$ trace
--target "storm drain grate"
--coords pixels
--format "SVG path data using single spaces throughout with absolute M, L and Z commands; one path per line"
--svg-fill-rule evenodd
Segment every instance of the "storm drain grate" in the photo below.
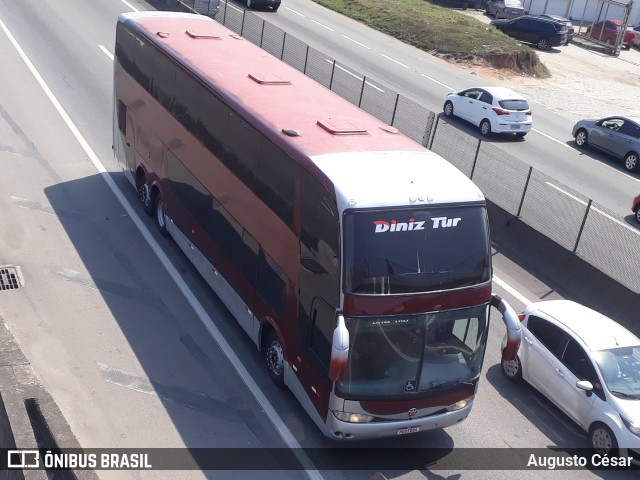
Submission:
M 19 267 L 13 266 L 0 266 L 0 291 L 18 289 L 24 285 Z

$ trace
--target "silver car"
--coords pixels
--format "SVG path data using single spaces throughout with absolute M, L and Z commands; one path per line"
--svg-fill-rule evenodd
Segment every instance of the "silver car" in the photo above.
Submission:
M 521 0 L 488 0 L 485 10 L 487 14 L 492 15 L 497 19 L 512 19 L 521 16 L 525 14 L 524 6 Z
M 632 117 L 614 116 L 596 120 L 581 120 L 574 125 L 572 132 L 576 145 L 581 148 L 594 147 L 624 161 L 624 168 L 629 171 L 640 171 L 639 157 L 640 153 L 640 117 Z

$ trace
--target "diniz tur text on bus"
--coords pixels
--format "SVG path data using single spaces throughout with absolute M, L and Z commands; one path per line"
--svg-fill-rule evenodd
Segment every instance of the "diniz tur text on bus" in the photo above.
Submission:
M 114 150 L 119 162 L 136 189 L 143 209 L 155 218 L 160 233 L 171 236 L 263 353 L 269 375 L 277 384 L 288 387 L 324 434 L 335 439 L 362 439 L 403 434 L 455 425 L 469 416 L 478 385 L 486 346 L 491 303 L 500 310 L 510 336 L 502 357 L 514 358 L 521 337 L 516 313 L 493 293 L 488 219 L 484 195 L 470 180 L 448 162 L 208 17 L 172 12 L 124 13 L 118 18 L 114 68 Z

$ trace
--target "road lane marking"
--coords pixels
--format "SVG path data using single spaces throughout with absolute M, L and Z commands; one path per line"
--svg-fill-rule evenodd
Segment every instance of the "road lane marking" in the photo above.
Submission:
M 334 32 L 335 30 L 315 20 L 311 19 L 310 20 L 310 21 L 330 31 Z
M 341 70 L 355 78 L 360 81 L 363 81 L 363 78 L 358 76 L 352 72 L 336 63 L 335 67 Z M 365 81 L 366 84 L 377 90 L 382 93 L 385 91 L 367 81 Z M 334 61 L 329 59 L 325 59 L 325 61 L 333 65 Z
M 438 81 L 431 77 L 421 73 L 420 75 L 432 81 L 433 82 L 438 84 L 448 89 L 452 92 L 454 91 L 454 89 L 443 83 Z
M 342 35 L 342 37 L 352 42 L 369 50 L 371 50 L 371 47 L 370 47 L 355 40 L 345 35 Z
M 515 298 L 525 305 L 525 306 L 534 303 L 522 294 L 495 275 L 493 275 L 493 281 L 510 294 Z
M 380 57 L 381 56 L 399 65 L 405 67 L 403 68 L 409 69 L 410 67 L 388 56 L 384 54 L 380 53 Z
M 255 381 L 238 356 L 209 316 L 202 305 L 191 290 L 176 268 L 147 228 L 135 209 L 126 198 L 70 117 L 53 93 L 45 81 L 1 18 L 0 27 L 47 97 L 87 156 L 140 233 L 172 279 L 204 326 L 218 345 L 220 349 L 253 396 L 257 403 L 263 410 L 285 443 L 292 451 L 304 469 L 308 477 L 313 480 L 323 480 L 322 476 L 302 449 L 299 443 Z
M 123 4 L 125 4 L 127 7 L 136 12 L 139 12 L 140 10 L 127 1 L 125 0 L 121 0 Z
M 625 228 L 635 234 L 640 236 L 640 231 L 630 226 L 616 218 L 605 212 L 597 208 L 592 206 L 590 209 L 600 214 L 610 220 Z M 587 207 L 588 203 L 557 186 L 549 182 L 544 182 L 549 186 L 553 188 L 583 205 Z
M 284 9 L 287 10 L 291 11 L 291 12 L 304 18 L 306 18 L 305 15 L 294 10 L 289 7 L 285 6 Z
M 112 61 L 114 60 L 114 56 L 102 45 L 98 45 L 98 46 L 105 55 Z

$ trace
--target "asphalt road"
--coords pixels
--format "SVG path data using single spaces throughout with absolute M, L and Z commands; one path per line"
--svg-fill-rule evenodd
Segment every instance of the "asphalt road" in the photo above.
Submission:
M 112 54 L 116 17 L 131 5 L 117 0 L 94 2 L 26 0 L 18 3 L 0 2 L 0 20 L 34 68 L 30 71 L 5 32 L 0 34 L 3 68 L 0 85 L 0 264 L 20 264 L 27 284 L 23 289 L 1 293 L 0 314 L 66 418 L 82 447 L 326 447 L 336 446 L 321 435 L 291 395 L 272 385 L 252 344 L 171 241 L 156 234 L 152 221 L 141 214 L 133 190 L 118 172 L 111 152 Z M 366 445 L 385 448 L 480 447 L 515 448 L 515 454 L 550 445 L 587 447 L 587 438 L 564 416 L 530 388 L 509 384 L 498 372 L 499 347 L 504 328 L 496 316 L 492 323 L 482 381 L 471 417 L 458 427 L 409 437 L 370 442 Z M 536 299 L 547 288 L 517 265 L 497 255 L 495 275 L 518 285 L 515 297 L 498 282 L 495 289 L 520 310 L 523 298 Z M 421 472 L 410 470 L 382 472 L 389 478 L 513 478 L 513 471 L 493 471 L 485 470 Z M 100 472 L 100 478 L 247 478 L 247 472 Z M 375 471 L 250 472 L 252 478 L 286 478 L 369 479 Z M 517 478 L 628 478 L 625 472 L 559 472 L 521 471 Z

